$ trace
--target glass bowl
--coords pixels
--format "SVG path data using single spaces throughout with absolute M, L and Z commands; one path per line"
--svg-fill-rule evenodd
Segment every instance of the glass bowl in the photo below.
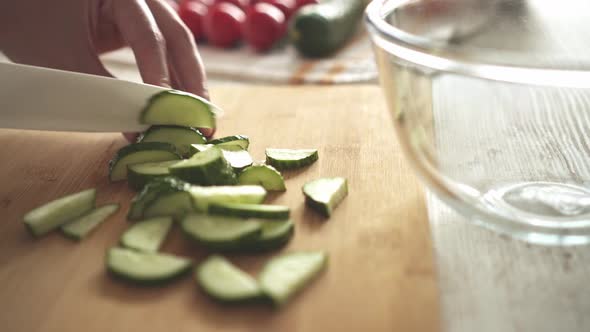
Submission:
M 365 17 L 372 41 L 382 87 L 400 145 L 422 180 L 441 200 L 475 223 L 529 242 L 553 245 L 574 245 L 590 243 L 590 55 L 590 22 L 586 17 L 590 9 L 590 1 L 580 0 L 432 0 L 428 1 L 374 0 L 367 8 Z

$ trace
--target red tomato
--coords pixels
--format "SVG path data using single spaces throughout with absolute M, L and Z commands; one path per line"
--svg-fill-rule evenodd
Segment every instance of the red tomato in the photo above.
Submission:
M 282 11 L 268 3 L 260 2 L 249 8 L 247 12 L 247 17 L 244 26 L 244 36 L 248 44 L 258 51 L 264 51 L 270 49 L 276 41 L 282 38 L 286 29 L 286 18 Z
M 317 0 L 296 0 L 296 9 L 298 9 L 306 5 L 312 4 L 316 4 L 320 2 Z
M 232 47 L 242 39 L 241 27 L 245 20 L 246 16 L 244 12 L 240 8 L 233 4 L 225 2 L 219 2 L 210 7 L 204 21 L 205 33 L 207 38 L 212 45 L 220 47 Z
M 288 19 L 296 9 L 296 1 L 294 0 L 257 0 L 256 3 L 267 3 L 272 5 L 276 7 L 281 10 L 286 17 Z
M 226 2 L 231 3 L 235 5 L 241 9 L 244 10 L 250 5 L 250 0 L 214 0 L 215 3 Z
M 185 1 L 180 4 L 178 12 L 180 17 L 192 33 L 196 40 L 202 40 L 205 36 L 203 22 L 204 24 L 204 19 L 208 12 L 208 7 L 202 3 L 198 1 Z

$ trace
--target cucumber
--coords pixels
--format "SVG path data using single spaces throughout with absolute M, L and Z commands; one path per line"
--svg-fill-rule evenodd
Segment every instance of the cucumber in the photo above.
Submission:
M 266 165 L 254 165 L 244 169 L 238 176 L 238 182 L 243 185 L 259 185 L 263 186 L 266 190 L 273 191 L 285 191 L 286 189 L 283 177 L 274 167 Z
M 327 254 L 320 251 L 311 251 L 307 252 L 295 252 L 279 256 L 271 259 L 264 267 L 259 277 L 259 283 L 264 294 L 271 298 L 277 306 L 283 305 L 294 295 L 302 289 L 317 275 L 322 271 L 327 262 Z
M 232 168 L 224 157 L 221 150 L 215 147 L 212 147 L 194 155 L 189 159 L 178 162 L 170 167 L 170 173 L 175 176 L 190 183 L 201 185 L 233 185 L 238 183 L 237 178 Z
M 215 255 L 209 257 L 197 267 L 195 277 L 202 289 L 211 297 L 221 302 L 228 303 L 241 302 L 253 300 L 260 298 L 262 294 L 259 286 L 256 280 L 249 275 L 238 268 L 222 256 Z
M 277 219 L 288 219 L 290 215 L 290 210 L 288 206 L 271 205 L 255 204 L 233 203 L 214 203 L 209 206 L 208 212 L 211 214 L 233 216 L 248 218 Z
M 188 190 L 194 201 L 196 212 L 207 212 L 210 204 L 217 203 L 238 203 L 259 204 L 263 202 L 267 193 L 263 187 L 259 186 L 211 186 L 209 187 L 193 186 Z
M 172 280 L 190 270 L 192 262 L 188 259 L 166 254 L 140 252 L 130 249 L 114 247 L 108 250 L 106 257 L 106 262 L 107 270 L 116 276 L 126 280 L 142 284 L 148 284 L 163 283 Z
M 214 216 L 199 214 L 193 214 L 185 217 L 181 223 L 183 231 L 188 237 L 210 249 L 223 250 L 234 250 L 242 247 L 249 242 L 259 237 L 261 233 L 262 224 L 260 221 L 234 217 L 228 217 Z
M 289 219 L 285 220 L 279 221 L 266 221 L 262 223 L 262 230 L 260 236 L 247 244 L 244 249 L 251 251 L 262 251 L 276 249 L 286 244 L 291 238 L 294 232 L 294 223 Z
M 89 189 L 77 193 L 68 195 L 49 202 L 30 211 L 24 217 L 24 224 L 33 236 L 41 236 L 89 212 L 95 207 L 96 189 Z
M 188 156 L 190 151 L 190 144 L 198 144 L 205 143 L 206 139 L 198 129 L 192 127 L 188 127 L 165 125 L 160 126 L 153 126 L 151 127 L 139 137 L 138 142 L 165 142 L 174 145 L 179 153 L 184 156 Z
M 127 178 L 127 169 L 129 165 L 149 162 L 153 162 L 175 160 L 181 159 L 174 146 L 168 143 L 158 142 L 146 142 L 142 143 L 136 143 L 125 146 L 119 150 L 109 164 L 109 179 L 113 182 L 123 180 Z
M 266 163 L 280 170 L 293 169 L 300 168 L 311 164 L 318 160 L 318 153 L 317 149 L 281 149 L 269 148 L 265 150 L 266 158 Z
M 189 93 L 173 90 L 161 92 L 151 97 L 140 115 L 140 121 L 142 124 L 161 125 L 174 125 L 187 127 L 208 128 L 216 128 L 216 120 L 214 111 L 216 108 L 212 103 L 201 97 Z
M 172 177 L 166 177 L 164 178 L 158 178 L 147 184 L 140 193 L 133 198 L 127 217 L 128 220 L 140 220 L 144 218 L 144 213 L 148 206 L 152 203 L 159 197 L 169 193 L 182 192 L 188 191 L 190 186 L 188 183 Z
M 127 174 L 128 178 L 128 183 L 131 188 L 137 191 L 139 191 L 148 183 L 152 181 L 157 178 L 162 178 L 168 176 L 170 176 L 169 167 L 178 162 L 178 160 L 172 160 L 168 161 L 156 162 L 151 162 L 139 164 L 129 165 Z
M 340 177 L 335 178 L 321 178 L 306 183 L 303 187 L 303 193 L 305 197 L 306 204 L 319 212 L 325 216 L 330 217 L 333 211 L 348 194 L 347 180 Z
M 364 1 L 358 0 L 324 0 L 318 4 L 308 5 L 301 8 L 291 20 L 288 31 L 288 35 L 289 39 L 296 48 L 302 55 L 310 57 L 320 57 L 329 55 L 343 46 L 356 32 L 362 17 L 364 11 L 365 5 Z
M 172 218 L 168 217 L 160 217 L 156 218 L 153 218 L 142 221 L 135 224 L 125 231 L 120 240 L 121 245 L 128 248 L 146 252 L 157 252 L 168 234 L 172 224 Z
M 109 217 L 118 211 L 121 206 L 118 204 L 107 204 L 92 210 L 88 213 L 66 224 L 61 226 L 63 234 L 73 239 L 80 240 L 84 238 Z
M 240 171 L 249 166 L 253 165 L 253 160 L 249 152 L 238 145 L 227 145 L 223 146 L 218 146 L 222 151 L 224 157 L 230 165 L 235 171 Z M 215 146 L 211 144 L 192 144 L 190 148 L 191 150 L 191 155 L 201 152 L 209 148 Z
M 144 218 L 151 218 L 155 217 L 168 216 L 172 217 L 176 220 L 180 220 L 185 214 L 194 212 L 194 204 L 191 195 L 186 191 L 181 191 L 179 192 L 169 192 L 158 195 L 145 209 L 143 215 Z
M 236 135 L 232 136 L 229 136 L 217 139 L 211 140 L 208 143 L 219 147 L 231 145 L 237 145 L 241 147 L 245 150 L 247 150 L 249 146 L 249 137 L 244 135 Z

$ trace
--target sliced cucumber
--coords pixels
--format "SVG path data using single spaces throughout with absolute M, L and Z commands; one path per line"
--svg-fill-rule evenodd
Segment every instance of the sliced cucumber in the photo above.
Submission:
M 345 178 L 337 177 L 335 178 L 321 178 L 306 183 L 303 187 L 303 191 L 306 203 L 311 207 L 327 217 L 330 217 L 333 211 L 340 202 L 347 196 L 348 192 L 347 182 Z
M 192 94 L 174 90 L 169 90 L 157 94 L 150 98 L 147 105 L 142 112 L 140 116 L 140 122 L 144 124 L 161 125 L 172 125 L 201 128 L 215 128 L 216 124 L 213 104 L 201 97 Z
M 178 162 L 178 160 L 169 160 L 171 161 L 153 162 L 130 165 L 128 167 L 128 183 L 131 188 L 137 191 L 141 190 L 146 184 L 152 181 L 157 178 L 162 178 L 170 175 L 169 167 Z
M 109 178 L 112 182 L 127 179 L 127 169 L 129 165 L 149 162 L 153 162 L 175 160 L 181 159 L 174 146 L 168 143 L 158 142 L 146 142 L 144 143 L 136 143 L 125 146 L 119 150 L 113 159 L 109 162 Z
M 119 248 L 115 247 L 108 250 L 106 258 L 106 265 L 108 270 L 115 275 L 127 280 L 139 283 L 162 283 L 173 279 L 188 271 L 193 263 L 188 259 L 166 254 L 139 252 L 131 249 Z
M 282 221 L 266 221 L 262 223 L 262 231 L 260 236 L 249 243 L 245 249 L 253 251 L 260 251 L 276 249 L 286 244 L 291 238 L 294 232 L 294 224 L 290 219 Z
M 196 212 L 207 212 L 210 204 L 217 203 L 239 203 L 258 204 L 263 202 L 267 193 L 263 187 L 259 186 L 211 186 L 209 187 L 193 186 L 188 190 L 194 200 Z
M 128 229 L 125 232 L 122 236 L 120 241 L 122 245 L 128 248 L 146 252 L 157 252 L 168 234 L 172 224 L 172 218 L 168 217 L 159 217 L 155 218 L 149 219 L 136 223 Z
M 107 204 L 90 211 L 90 212 L 66 224 L 61 226 L 62 233 L 69 237 L 77 240 L 81 240 L 89 234 L 110 216 L 118 211 L 121 205 L 117 204 Z
M 185 217 L 182 222 L 182 229 L 190 238 L 203 245 L 211 249 L 226 250 L 231 250 L 238 249 L 261 235 L 261 221 L 242 219 L 244 218 L 214 216 L 199 214 L 193 214 Z
M 165 125 L 163 126 L 151 126 L 138 140 L 138 142 L 165 142 L 174 145 L 179 153 L 184 156 L 188 156 L 190 151 L 190 144 L 200 144 L 206 142 L 206 138 L 202 135 L 200 131 L 195 128 L 189 127 Z
M 45 204 L 30 211 L 24 216 L 24 223 L 28 230 L 35 236 L 40 236 L 91 211 L 95 207 L 96 189 L 89 189 L 74 194 L 68 195 Z
M 286 189 L 283 177 L 274 167 L 266 165 L 254 165 L 244 169 L 238 177 L 238 182 L 243 185 L 259 185 L 263 186 L 266 190 L 273 191 L 285 191 Z
M 179 192 L 172 192 L 162 193 L 145 208 L 143 215 L 144 218 L 149 218 L 165 216 L 170 216 L 179 221 L 185 214 L 194 212 L 194 204 L 191 195 L 187 192 L 181 191 Z
M 233 145 L 237 145 L 241 147 L 245 150 L 247 150 L 249 146 L 249 140 L 248 136 L 242 135 L 233 135 L 235 136 L 231 136 L 210 140 L 208 143 L 219 147 Z
M 190 184 L 172 177 L 166 177 L 164 178 L 158 178 L 147 184 L 140 193 L 133 198 L 127 217 L 130 220 L 140 220 L 144 218 L 144 213 L 148 206 L 158 198 L 168 193 L 185 192 L 189 190 Z
M 327 253 L 316 251 L 309 252 L 296 252 L 283 255 L 271 259 L 265 266 L 259 276 L 259 282 L 264 294 L 271 298 L 276 305 L 281 305 L 285 303 L 294 295 L 308 284 L 325 266 L 327 262 Z
M 222 151 L 216 147 L 212 147 L 194 155 L 189 159 L 176 163 L 170 167 L 170 173 L 175 176 L 190 183 L 202 185 L 232 185 L 237 184 L 237 178 L 232 168 L 224 157 Z
M 256 280 L 249 275 L 238 268 L 222 256 L 215 255 L 211 256 L 197 267 L 195 275 L 197 281 L 204 291 L 213 298 L 222 302 L 242 302 L 257 299 L 262 295 L 260 288 Z
M 252 165 L 253 160 L 249 152 L 238 145 L 228 145 L 224 146 L 218 146 L 222 151 L 224 157 L 232 167 L 235 171 L 240 171 L 246 167 Z M 215 146 L 211 144 L 191 144 L 191 154 L 193 155 L 196 153 L 201 152 L 209 148 Z
M 208 212 L 212 214 L 234 216 L 248 218 L 278 219 L 288 219 L 290 215 L 290 210 L 288 206 L 271 205 L 255 204 L 233 203 L 214 203 L 209 206 Z
M 318 160 L 318 153 L 317 149 L 279 149 L 269 148 L 265 150 L 266 158 L 266 163 L 280 170 L 300 168 L 311 164 Z

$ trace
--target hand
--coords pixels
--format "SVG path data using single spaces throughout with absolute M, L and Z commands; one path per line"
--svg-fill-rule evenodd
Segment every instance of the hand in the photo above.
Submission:
M 99 54 L 120 48 L 126 45 L 130 46 L 135 56 L 139 71 L 144 82 L 150 84 L 169 87 L 193 93 L 208 98 L 208 93 L 205 86 L 206 79 L 202 62 L 191 34 L 171 7 L 165 0 L 16 0 L 1 0 L 0 5 L 0 50 L 14 62 L 104 76 L 112 76 L 105 68 L 99 58 Z M 213 133 L 209 130 L 205 130 L 204 134 L 208 136 Z

